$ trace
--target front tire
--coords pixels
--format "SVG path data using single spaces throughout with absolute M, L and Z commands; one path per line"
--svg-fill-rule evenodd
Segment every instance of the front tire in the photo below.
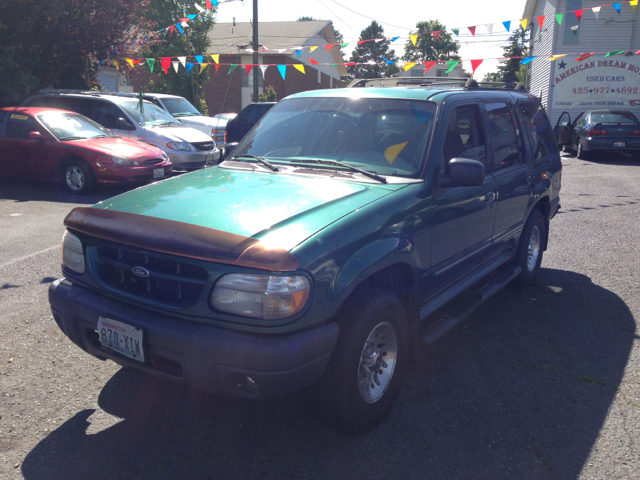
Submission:
M 409 345 L 408 327 L 403 305 L 395 295 L 383 290 L 368 288 L 355 293 L 348 301 L 340 316 L 340 337 L 319 386 L 323 410 L 332 423 L 340 429 L 349 433 L 363 432 L 382 420 L 391 408 L 400 390 L 408 361 Z
M 581 144 L 579 138 L 578 140 L 576 153 L 576 157 L 583 160 L 587 158 L 587 154 L 584 150 Z
M 522 268 L 521 274 L 517 277 L 516 282 L 519 286 L 523 288 L 531 286 L 535 281 L 538 276 L 543 255 L 543 246 L 546 240 L 547 233 L 545 220 L 540 210 L 534 209 L 527 220 L 522 232 L 516 253 L 515 264 Z
M 69 160 L 62 165 L 60 176 L 61 182 L 66 190 L 74 194 L 88 194 L 94 190 L 96 182 L 95 176 L 90 166 L 85 162 L 81 160 Z

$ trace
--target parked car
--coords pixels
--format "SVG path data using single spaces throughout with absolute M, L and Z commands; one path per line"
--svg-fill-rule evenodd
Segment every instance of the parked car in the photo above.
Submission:
M 182 124 L 157 106 L 149 102 L 143 102 L 144 118 L 143 124 L 138 106 L 138 99 L 130 96 L 101 94 L 94 91 L 68 93 L 63 90 L 36 94 L 23 102 L 23 106 L 32 106 L 64 109 L 82 114 L 111 131 L 123 137 L 141 141 L 161 148 L 168 155 L 176 170 L 192 170 L 201 168 L 207 164 L 216 164 L 221 154 L 210 136 Z
M 410 353 L 420 360 L 423 351 L 459 323 L 473 309 L 513 280 L 526 287 L 536 280 L 547 244 L 550 221 L 559 209 L 561 160 L 551 127 L 539 99 L 524 92 L 482 89 L 472 84 L 464 88 L 384 88 L 315 90 L 289 96 L 272 108 L 239 143 L 232 156 L 203 175 L 192 173 L 113 198 L 107 203 L 73 209 L 66 219 L 61 261 L 64 278 L 51 284 L 48 296 L 56 323 L 73 342 L 90 354 L 170 380 L 217 393 L 255 399 L 279 396 L 313 385 L 329 419 L 348 432 L 365 430 L 386 416 L 400 390 Z
M 584 159 L 591 153 L 596 152 L 604 153 L 613 151 L 620 152 L 640 153 L 640 124 L 634 114 L 628 111 L 608 110 L 593 110 L 580 113 L 572 124 L 569 112 L 562 113 L 555 128 L 558 144 L 575 151 L 577 158 Z
M 237 144 L 251 129 L 276 103 L 274 102 L 260 102 L 247 105 L 237 116 L 227 121 L 225 133 L 225 149 L 222 158 L 226 158 Z
M 13 107 L 0 109 L 0 175 L 49 180 L 59 180 L 66 189 L 73 193 L 82 194 L 91 192 L 97 183 L 144 183 L 151 180 L 171 176 L 172 165 L 166 154 L 159 148 L 139 142 L 122 138 L 110 132 L 91 120 L 77 113 L 47 108 L 36 108 Z

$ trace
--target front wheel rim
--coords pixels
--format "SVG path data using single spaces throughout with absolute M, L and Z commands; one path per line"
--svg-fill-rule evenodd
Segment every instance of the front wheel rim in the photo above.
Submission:
M 70 189 L 74 191 L 78 191 L 82 189 L 84 185 L 85 181 L 84 174 L 81 169 L 77 166 L 72 166 L 67 169 L 65 176 L 66 182 Z
M 540 230 L 538 226 L 535 226 L 532 231 L 529 242 L 527 256 L 527 267 L 530 272 L 536 268 L 539 255 L 540 251 Z
M 398 337 L 392 324 L 388 322 L 380 322 L 369 334 L 361 354 L 358 372 L 358 384 L 361 397 L 365 403 L 372 404 L 381 399 L 391 382 L 397 361 L 398 349 Z

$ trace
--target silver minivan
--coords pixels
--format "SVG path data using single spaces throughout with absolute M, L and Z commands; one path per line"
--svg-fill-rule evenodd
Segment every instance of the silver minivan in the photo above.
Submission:
M 72 93 L 53 91 L 38 94 L 27 99 L 21 106 L 58 108 L 79 113 L 93 120 L 117 135 L 157 146 L 167 153 L 175 170 L 194 170 L 209 164 L 216 164 L 220 157 L 220 151 L 211 137 L 200 131 L 182 124 L 176 119 L 149 101 L 143 101 L 143 115 L 140 115 L 139 100 L 128 96 L 109 95 L 91 91 Z

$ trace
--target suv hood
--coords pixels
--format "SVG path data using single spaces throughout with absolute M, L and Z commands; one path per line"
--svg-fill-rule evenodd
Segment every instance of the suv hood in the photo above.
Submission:
M 186 125 L 192 124 L 206 126 L 213 128 L 221 124 L 220 122 L 227 122 L 223 121 L 218 122 L 217 120 L 210 117 L 202 116 L 183 116 L 181 117 L 176 117 L 180 122 Z
M 192 143 L 207 142 L 211 142 L 211 137 L 200 131 L 187 126 L 155 126 L 153 127 L 146 127 L 146 130 L 150 130 L 158 135 L 166 138 L 170 141 Z
M 279 174 L 243 172 L 213 167 L 145 186 L 99 203 L 94 207 L 182 222 L 258 239 L 271 246 L 290 250 L 321 229 L 359 208 L 391 193 L 404 185 L 393 186 L 361 183 L 351 183 L 320 178 L 309 178 Z

